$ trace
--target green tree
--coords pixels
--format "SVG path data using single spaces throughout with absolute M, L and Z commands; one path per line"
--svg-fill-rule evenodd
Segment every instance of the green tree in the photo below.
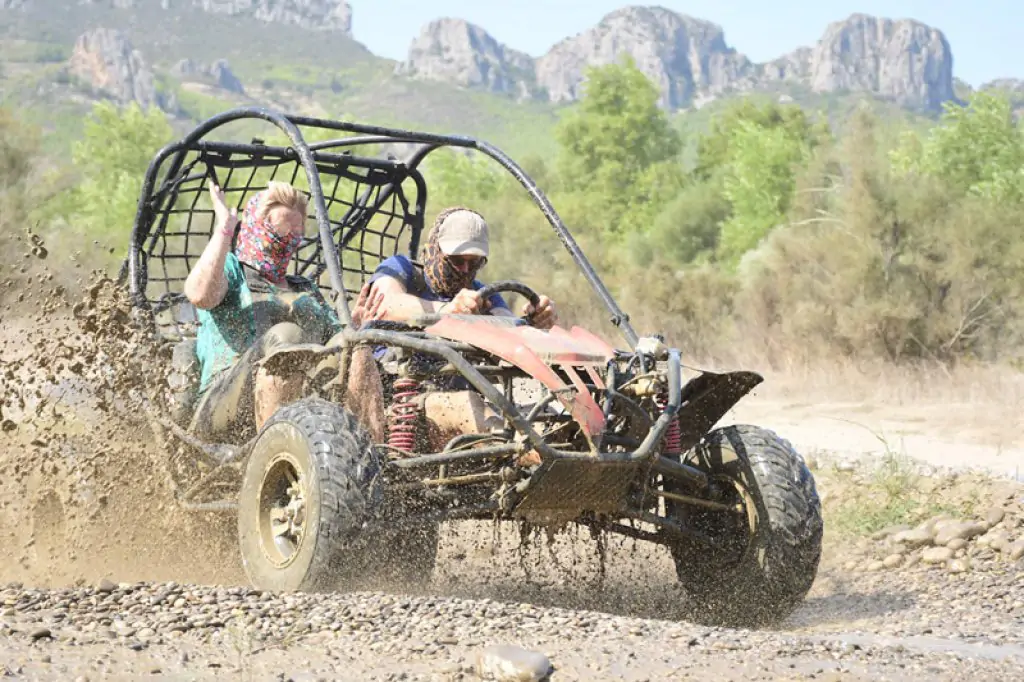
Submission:
M 906 134 L 899 148 L 891 152 L 893 167 L 902 174 L 918 174 L 940 179 L 957 197 L 969 194 L 989 198 L 997 202 L 1019 202 L 1024 200 L 1024 137 L 1015 121 L 1010 100 L 1004 93 L 982 91 L 971 95 L 966 106 L 947 104 L 939 124 L 923 137 L 911 132 Z
M 807 140 L 796 137 L 785 126 L 767 127 L 745 119 L 734 126 L 729 137 L 729 152 L 722 179 L 723 195 L 732 207 L 731 215 L 722 225 L 719 247 L 720 255 L 724 260 L 734 262 L 745 253 L 754 248 L 775 227 L 784 222 L 794 189 L 797 169 L 809 157 L 810 149 Z
M 164 114 L 155 108 L 146 112 L 133 104 L 121 110 L 111 103 L 97 103 L 85 123 L 82 138 L 73 145 L 72 161 L 81 178 L 80 184 L 70 192 L 64 205 L 66 218 L 73 228 L 94 239 L 105 241 L 109 237 L 121 244 L 132 226 L 145 173 L 155 153 L 171 140 L 173 131 Z
M 652 216 L 651 207 L 658 207 L 665 193 L 678 189 L 676 178 L 681 178 L 678 159 L 682 146 L 678 132 L 671 125 L 667 115 L 658 105 L 659 92 L 656 87 L 635 65 L 630 58 L 623 63 L 588 69 L 583 96 L 578 107 L 561 122 L 556 131 L 556 138 L 561 146 L 557 167 L 562 187 L 575 196 L 566 203 L 569 209 L 603 231 L 622 232 L 630 225 L 648 225 Z M 631 213 L 631 220 L 623 221 Z
M 694 174 L 699 180 L 709 180 L 733 159 L 737 134 L 741 134 L 752 126 L 762 130 L 782 130 L 787 138 L 800 141 L 810 149 L 830 140 L 831 134 L 827 122 L 812 120 L 803 108 L 795 104 L 780 104 L 776 102 L 760 102 L 753 98 L 744 98 L 729 106 L 721 115 L 716 117 L 710 131 L 698 138 Z

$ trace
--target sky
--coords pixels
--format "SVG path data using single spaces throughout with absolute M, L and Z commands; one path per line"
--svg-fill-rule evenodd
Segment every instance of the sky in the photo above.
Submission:
M 811 46 L 819 39 L 828 24 L 858 12 L 882 17 L 915 19 L 942 31 L 952 47 L 955 76 L 975 86 L 999 77 L 1024 77 L 1024 3 L 1020 0 L 809 0 L 719 0 L 699 2 L 678 0 L 642 3 L 623 0 L 378 0 L 349 0 L 353 11 L 353 32 L 356 39 L 377 55 L 394 59 L 403 59 L 412 40 L 429 21 L 445 16 L 464 19 L 480 26 L 505 45 L 538 57 L 560 40 L 587 30 L 610 12 L 630 4 L 656 4 L 679 13 L 714 22 L 723 27 L 727 44 L 756 62 L 769 61 L 800 46 Z

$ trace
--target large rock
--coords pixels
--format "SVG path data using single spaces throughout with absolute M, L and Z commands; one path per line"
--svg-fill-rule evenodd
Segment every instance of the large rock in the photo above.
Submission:
M 810 55 L 809 85 L 816 92 L 832 92 L 844 90 L 869 92 L 908 105 L 937 111 L 945 101 L 954 99 L 952 72 L 953 60 L 950 45 L 941 31 L 912 20 L 893 20 L 855 14 L 843 21 L 830 24 Z
M 208 79 L 217 87 L 235 93 L 244 94 L 245 90 L 243 85 L 231 69 L 229 62 L 225 59 L 219 59 L 209 65 L 201 64 L 191 59 L 182 59 L 171 70 L 172 74 L 184 80 L 190 80 L 194 79 L 201 80 Z
M 528 55 L 506 47 L 481 28 L 460 19 L 442 18 L 426 24 L 409 48 L 407 59 L 396 67 L 396 73 L 420 79 L 435 80 L 496 92 L 526 96 L 530 94 L 534 80 L 533 61 Z
M 631 56 L 640 70 L 657 85 L 661 93 L 661 105 L 671 109 L 687 106 L 698 94 L 712 94 L 724 92 L 748 76 L 752 66 L 748 59 L 726 45 L 722 28 L 709 22 L 684 16 L 659 7 L 629 7 L 607 14 L 594 28 L 559 43 L 536 62 L 537 85 L 546 90 L 550 99 L 557 102 L 579 99 L 587 67 L 619 62 L 624 55 Z
M 494 91 L 527 93 L 556 102 L 579 100 L 587 67 L 619 62 L 627 54 L 661 90 L 661 105 L 669 109 L 687 107 L 729 92 L 776 88 L 780 83 L 799 85 L 816 92 L 866 92 L 915 108 L 938 110 L 945 101 L 955 99 L 951 49 L 942 32 L 916 21 L 876 18 L 858 13 L 828 26 L 822 38 L 813 47 L 803 47 L 764 64 L 754 64 L 727 44 L 721 26 L 658 7 L 631 6 L 609 13 L 593 28 L 560 42 L 536 61 L 497 42 L 482 29 L 455 18 L 436 21 L 426 26 L 410 47 L 408 59 L 396 69 L 400 73 Z
M 214 62 L 210 68 L 210 74 L 219 88 L 239 94 L 244 94 L 244 88 L 241 82 L 232 71 L 227 60 L 221 59 Z
M 77 39 L 69 64 L 69 72 L 94 89 L 121 103 L 137 102 L 143 109 L 161 105 L 155 89 L 153 75 L 141 55 L 121 32 L 112 29 L 98 28 L 83 34 Z
M 250 16 L 262 21 L 294 25 L 313 30 L 339 31 L 351 36 L 352 32 L 352 8 L 346 0 L 164 0 L 163 5 L 165 9 L 180 3 L 188 2 L 208 12 L 238 16 Z

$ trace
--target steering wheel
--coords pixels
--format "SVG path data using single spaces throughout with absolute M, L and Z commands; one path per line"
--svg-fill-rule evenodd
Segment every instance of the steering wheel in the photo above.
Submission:
M 492 295 L 502 292 L 510 292 L 517 293 L 525 297 L 536 309 L 539 304 L 540 297 L 532 288 L 518 281 L 512 280 L 503 280 L 489 284 L 478 290 L 481 300 L 488 300 Z M 519 318 L 528 324 L 532 324 L 532 315 Z

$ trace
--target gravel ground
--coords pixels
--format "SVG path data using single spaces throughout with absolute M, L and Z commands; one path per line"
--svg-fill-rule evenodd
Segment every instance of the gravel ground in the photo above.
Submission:
M 555 670 L 552 679 L 679 679 L 708 676 L 727 679 L 1012 679 L 1024 662 L 1024 647 L 1011 643 L 980 645 L 936 635 L 920 637 L 728 630 L 660 620 L 613 616 L 604 613 L 483 600 L 362 593 L 329 595 L 274 595 L 242 588 L 195 587 L 173 583 L 121 584 L 105 583 L 95 587 L 45 591 L 8 587 L 0 593 L 3 609 L 3 640 L 8 672 L 32 679 L 100 679 L 162 676 L 186 679 L 242 678 L 263 679 L 476 679 L 476 659 L 482 648 L 495 642 L 517 644 L 546 654 Z
M 1024 572 L 1020 563 L 997 558 L 975 562 L 970 572 L 954 573 L 946 566 L 922 564 L 885 571 L 848 572 L 849 552 L 833 546 L 805 603 L 786 623 L 764 630 L 739 630 L 704 626 L 685 619 L 685 594 L 670 579 L 668 559 L 657 549 L 626 541 L 610 543 L 604 582 L 595 579 L 596 557 L 585 541 L 567 535 L 550 546 L 529 546 L 521 556 L 505 547 L 513 534 L 494 535 L 488 524 L 462 524 L 445 534 L 430 594 L 364 592 L 317 595 L 265 593 L 240 586 L 201 586 L 168 582 L 101 582 L 75 587 L 39 589 L 12 583 L 0 588 L 0 652 L 8 675 L 44 680 L 105 679 L 477 680 L 479 656 L 491 645 L 514 644 L 547 656 L 553 668 L 552 680 L 764 679 L 769 680 L 1015 680 L 1024 664 Z M 540 560 L 545 553 L 559 559 L 559 568 Z
M 1024 539 L 1022 489 L 932 473 L 944 483 L 923 487 L 927 504 L 967 499 L 978 513 L 887 530 L 861 539 L 829 534 L 819 576 L 807 599 L 788 620 L 771 628 L 744 630 L 708 627 L 690 610 L 665 551 L 630 541 L 609 541 L 603 565 L 586 532 L 519 546 L 517 532 L 485 524 L 457 524 L 446 529 L 428 594 L 370 591 L 312 595 L 263 593 L 244 587 L 230 523 L 176 512 L 142 423 L 111 423 L 101 402 L 86 422 L 74 420 L 83 410 L 64 399 L 43 401 L 31 379 L 61 368 L 75 372 L 84 349 L 49 342 L 49 335 L 30 347 L 11 336 L 0 395 L 0 526 L 0 677 L 46 680 L 155 679 L 196 680 L 476 680 L 497 662 L 492 645 L 516 645 L 542 656 L 543 664 L 501 679 L 538 679 L 551 668 L 550 680 L 1019 680 L 1024 666 L 1024 559 L 1015 550 Z M 817 463 L 828 529 L 859 513 L 857 492 L 871 482 Z M 109 356 L 146 361 L 132 342 L 117 342 L 106 355 L 84 352 L 101 369 Z M 132 375 L 107 377 L 101 372 L 89 381 L 105 380 L 113 392 Z M 102 309 L 85 317 L 91 327 L 102 328 Z

